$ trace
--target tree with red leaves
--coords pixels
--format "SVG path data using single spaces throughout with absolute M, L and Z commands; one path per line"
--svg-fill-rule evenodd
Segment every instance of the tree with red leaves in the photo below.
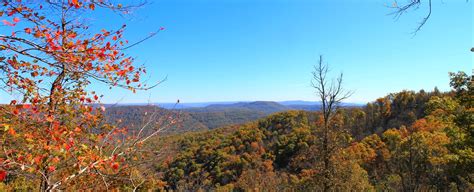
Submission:
M 103 181 L 108 189 L 107 182 L 118 170 L 127 166 L 128 156 L 142 143 L 162 130 L 162 127 L 151 130 L 143 131 L 144 127 L 135 135 L 127 133 L 127 129 L 108 124 L 103 119 L 103 107 L 97 107 L 101 96 L 86 88 L 93 82 L 101 82 L 113 87 L 122 87 L 132 91 L 149 89 L 155 86 L 142 84 L 140 78 L 145 72 L 144 66 L 135 66 L 133 58 L 127 55 L 123 51 L 141 42 L 129 44 L 123 37 L 125 25 L 115 30 L 104 29 L 97 33 L 93 33 L 87 24 L 78 17 L 98 9 L 107 9 L 123 15 L 143 4 L 128 6 L 104 0 L 98 0 L 14 1 L 3 0 L 0 12 L 3 29 L 0 33 L 0 63 L 1 89 L 9 94 L 20 95 L 20 99 L 11 101 L 9 105 L 0 106 L 0 132 L 2 147 L 0 155 L 0 182 L 11 176 L 30 178 L 38 181 L 39 189 L 43 191 L 49 191 L 66 188 L 74 185 L 74 189 L 83 189 L 77 183 L 83 180 L 91 181 L 95 179 Z

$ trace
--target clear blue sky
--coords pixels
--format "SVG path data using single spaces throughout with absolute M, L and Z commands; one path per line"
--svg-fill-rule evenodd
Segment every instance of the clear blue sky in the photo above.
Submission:
M 161 102 L 173 102 L 179 99 L 183 102 L 281 100 L 317 100 L 310 85 L 312 65 L 316 64 L 319 54 L 323 54 L 334 73 L 343 72 L 345 76 L 345 88 L 356 91 L 348 102 L 368 102 L 392 92 L 404 90 L 430 90 L 437 86 L 442 90 L 449 90 L 448 72 L 462 70 L 470 73 L 473 67 L 473 54 L 469 50 L 474 45 L 473 34 L 473 3 L 462 0 L 433 0 L 433 14 L 430 20 L 415 37 L 411 34 L 427 10 L 422 6 L 418 11 L 408 13 L 397 20 L 388 14 L 393 10 L 385 7 L 385 3 L 390 4 L 391 0 L 306 0 L 155 0 L 130 16 L 125 18 L 98 13 L 91 22 L 96 28 L 116 28 L 126 22 L 129 27 L 126 35 L 130 41 L 137 40 L 162 26 L 167 29 L 157 36 L 130 50 L 129 54 L 137 57 L 138 64 L 143 63 L 147 66 L 151 81 L 157 81 L 167 76 L 168 80 L 153 90 L 134 94 L 126 90 L 116 89 L 109 91 L 103 86 L 93 85 L 105 95 L 103 102 L 108 103 L 120 102 L 125 103 Z

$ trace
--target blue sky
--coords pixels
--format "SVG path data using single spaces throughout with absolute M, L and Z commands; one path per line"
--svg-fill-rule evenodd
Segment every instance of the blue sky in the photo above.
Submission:
M 167 80 L 159 86 L 149 91 L 133 94 L 126 90 L 118 89 L 109 90 L 104 86 L 95 84 L 92 88 L 104 94 L 103 103 L 114 103 L 173 102 L 179 99 L 183 102 L 281 100 L 317 100 L 310 85 L 312 66 L 317 63 L 320 54 L 324 55 L 324 59 L 328 62 L 334 75 L 339 72 L 344 72 L 345 87 L 356 92 L 347 102 L 368 102 L 392 92 L 404 90 L 430 90 L 437 86 L 442 90 L 449 90 L 448 72 L 462 70 L 469 73 L 473 67 L 473 54 L 469 50 L 474 45 L 473 34 L 473 3 L 462 0 L 433 0 L 434 13 L 429 21 L 415 37 L 411 34 L 426 12 L 425 7 L 421 7 L 418 11 L 407 13 L 397 20 L 388 15 L 392 10 L 384 6 L 391 0 L 366 0 L 362 1 L 350 0 L 237 0 L 155 0 L 126 18 L 101 12 L 89 17 L 94 28 L 119 28 L 124 22 L 129 26 L 125 36 L 131 41 L 137 40 L 162 26 L 167 28 L 155 37 L 128 51 L 129 54 L 136 57 L 138 63 L 147 65 L 150 81 L 157 81 L 167 76 Z

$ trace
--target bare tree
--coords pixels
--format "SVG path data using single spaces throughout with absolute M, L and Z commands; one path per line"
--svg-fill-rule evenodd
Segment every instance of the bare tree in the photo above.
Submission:
M 316 93 L 322 103 L 322 113 L 323 119 L 321 145 L 321 152 L 320 154 L 322 158 L 323 168 L 323 175 L 322 186 L 324 191 L 330 191 L 333 185 L 332 183 L 333 177 L 333 167 L 331 163 L 331 157 L 333 156 L 337 146 L 335 145 L 331 135 L 334 133 L 330 124 L 331 120 L 335 114 L 340 102 L 348 98 L 352 95 L 352 91 L 347 91 L 342 88 L 343 79 L 343 75 L 341 72 L 337 79 L 328 79 L 329 66 L 323 62 L 323 58 L 321 54 L 319 60 L 319 64 L 314 66 L 312 85 L 312 87 L 316 89 Z

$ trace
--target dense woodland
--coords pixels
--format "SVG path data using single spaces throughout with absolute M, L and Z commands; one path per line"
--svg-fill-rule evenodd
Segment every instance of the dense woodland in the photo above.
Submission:
M 132 130 L 140 129 L 140 127 L 150 121 L 156 126 L 163 125 L 163 117 L 172 117 L 180 122 L 171 127 L 163 131 L 167 134 L 180 133 L 191 131 L 199 131 L 208 130 L 230 125 L 237 125 L 256 120 L 270 115 L 277 112 L 294 110 L 318 111 L 321 107 L 319 103 L 313 104 L 285 105 L 276 102 L 266 101 L 257 101 L 255 102 L 240 102 L 232 104 L 217 104 L 204 107 L 197 107 L 183 108 L 179 109 L 175 108 L 164 109 L 159 105 L 152 104 L 142 105 L 108 105 L 105 114 L 108 122 L 118 124 Z M 343 107 L 345 108 L 360 107 L 357 104 L 345 103 Z
M 386 96 L 361 108 L 339 109 L 332 123 L 336 131 L 333 134 L 337 154 L 333 156 L 331 188 L 337 191 L 347 191 L 351 190 L 362 191 L 372 190 L 385 191 L 418 191 L 437 190 L 446 191 L 450 190 L 469 191 L 473 190 L 473 124 L 473 89 L 470 78 L 464 73 L 452 74 L 451 84 L 455 90 L 448 93 L 418 91 L 404 91 Z M 177 143 L 179 154 L 157 166 L 157 170 L 164 172 L 162 180 L 168 184 L 166 189 L 181 190 L 244 190 L 255 189 L 275 191 L 288 190 L 322 190 L 320 185 L 322 168 L 319 153 L 321 145 L 318 134 L 321 126 L 321 116 L 320 112 L 290 111 L 275 114 L 265 119 L 239 126 L 228 127 L 207 132 L 192 134 L 179 138 Z
M 154 105 L 138 106 L 113 106 L 107 107 L 106 115 L 111 123 L 115 123 L 119 121 L 121 125 L 126 126 L 132 129 L 138 129 L 147 121 L 151 120 L 159 126 L 163 117 L 171 116 L 180 122 L 171 128 L 164 130 L 169 133 L 183 132 L 214 129 L 227 125 L 239 124 L 259 119 L 275 112 L 288 110 L 291 108 L 272 102 L 252 102 L 250 103 L 241 103 L 225 105 L 212 105 L 205 107 L 201 107 L 178 109 L 164 109 L 159 106 Z M 154 115 L 151 119 L 144 114 Z
M 474 191 L 474 85 L 472 77 L 464 72 L 449 73 L 451 91 L 403 91 L 391 94 L 359 107 L 345 107 L 340 104 L 352 94 L 342 88 L 342 74 L 330 83 L 326 77 L 328 69 L 320 56 L 319 65 L 314 68 L 312 85 L 321 101 L 321 106 L 284 106 L 271 102 L 238 103 L 231 106 L 210 106 L 203 108 L 176 110 L 163 109 L 155 106 L 106 106 L 100 103 L 102 96 L 89 88 L 93 82 L 134 91 L 141 90 L 145 91 L 157 86 L 160 82 L 149 84 L 140 78 L 146 73 L 145 67 L 136 65 L 126 51 L 165 29 L 163 28 L 136 42 L 128 42 L 123 36 L 126 26 L 96 31 L 80 15 L 100 9 L 105 12 L 124 14 L 142 5 L 114 4 L 104 0 L 83 1 L 75 0 L 30 2 L 30 1 L 1 1 L 0 15 L 4 27 L 12 33 L 0 33 L 0 90 L 20 97 L 0 106 L 0 191 L 281 191 Z M 419 5 L 420 0 L 404 6 L 394 5 L 400 14 Z M 431 0 L 428 14 L 417 31 L 425 24 L 431 14 Z
M 425 191 L 429 190 L 454 191 L 470 191 L 474 189 L 472 177 L 474 172 L 473 131 L 474 122 L 473 103 L 473 89 L 471 78 L 463 72 L 451 73 L 452 92 L 440 92 L 436 88 L 432 91 L 403 91 L 385 96 L 360 108 L 340 108 L 331 122 L 331 137 L 334 144 L 335 155 L 331 157 L 331 191 Z M 118 169 L 116 177 L 110 185 L 123 190 L 140 189 L 191 191 L 205 190 L 232 191 L 262 190 L 267 191 L 321 191 L 321 173 L 323 169 L 320 156 L 321 144 L 320 136 L 322 119 L 321 112 L 303 111 L 292 111 L 276 113 L 262 119 L 239 125 L 234 125 L 208 130 L 199 123 L 184 125 L 194 127 L 180 132 L 185 134 L 168 134 L 145 145 L 130 168 Z M 0 186 L 4 189 L 35 189 L 35 184 L 10 174 Z M 133 116 L 135 114 L 152 113 L 151 109 L 142 113 L 132 110 L 143 109 L 147 107 L 132 107 L 128 114 L 122 116 L 130 119 L 144 119 Z M 94 181 L 89 187 L 99 189 L 104 185 L 99 181 Z M 136 176 L 136 181 L 119 177 Z M 164 117 L 164 109 L 157 117 Z

